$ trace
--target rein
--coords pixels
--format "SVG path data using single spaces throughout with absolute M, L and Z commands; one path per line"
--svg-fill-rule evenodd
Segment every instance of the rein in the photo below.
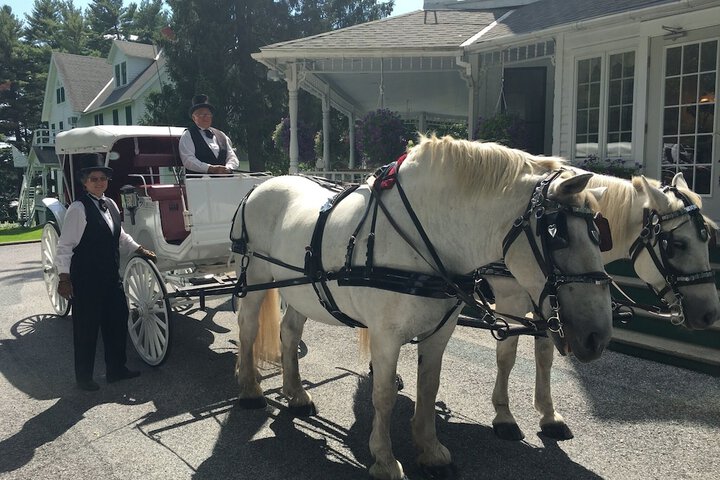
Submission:
M 665 286 L 659 290 L 649 283 L 647 285 L 667 308 L 664 312 L 660 307 L 643 305 L 636 303 L 616 285 L 615 286 L 627 300 L 618 300 L 614 301 L 613 309 L 619 312 L 621 308 L 627 308 L 632 312 L 633 308 L 639 308 L 651 313 L 659 314 L 663 313 L 670 316 L 670 321 L 675 325 L 682 325 L 685 320 L 684 310 L 682 304 L 683 296 L 679 289 L 681 287 L 706 283 L 715 283 L 714 274 L 712 270 L 687 273 L 681 271 L 671 264 L 670 259 L 673 255 L 673 231 L 691 220 L 701 241 L 708 241 L 708 230 L 697 205 L 693 204 L 688 197 L 673 186 L 663 186 L 663 193 L 671 192 L 683 201 L 684 207 L 666 214 L 660 214 L 657 210 L 644 209 L 643 216 L 643 226 L 638 237 L 630 247 L 629 254 L 634 266 L 639 256 L 643 251 L 647 251 L 656 268 L 664 278 Z M 671 230 L 667 231 L 663 229 L 662 223 L 684 216 L 689 216 L 687 220 Z M 673 301 L 668 301 L 665 297 L 671 291 L 673 295 Z M 660 258 L 656 253 L 655 248 L 659 244 Z

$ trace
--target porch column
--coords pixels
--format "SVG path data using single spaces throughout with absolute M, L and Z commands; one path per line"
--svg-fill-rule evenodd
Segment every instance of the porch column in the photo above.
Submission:
M 329 92 L 322 96 L 322 107 L 323 129 L 323 166 L 322 170 L 326 171 L 330 170 L 330 137 L 331 133 L 330 118 L 330 103 Z
M 474 78 L 472 78 L 467 80 L 468 88 L 468 115 L 467 120 L 468 140 L 474 140 L 474 135 L 477 124 L 478 112 L 476 97 L 476 83 Z
M 287 71 L 286 81 L 288 86 L 290 133 L 289 158 L 289 174 L 298 174 L 299 149 L 297 129 L 298 115 L 298 94 L 299 86 L 297 64 L 293 63 Z
M 349 169 L 355 169 L 355 147 L 354 149 L 355 141 L 355 122 L 354 113 L 350 113 L 348 116 L 349 147 Z
M 418 132 L 422 133 L 424 135 L 428 134 L 427 133 L 426 118 L 426 112 L 422 111 L 419 115 L 418 120 Z

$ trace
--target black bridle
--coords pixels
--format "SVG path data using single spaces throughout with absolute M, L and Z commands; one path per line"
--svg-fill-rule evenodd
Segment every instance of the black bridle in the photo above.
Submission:
M 553 251 L 567 247 L 569 243 L 567 232 L 566 216 L 570 215 L 586 219 L 589 236 L 600 247 L 605 236 L 601 234 L 596 223 L 599 218 L 590 208 L 567 206 L 548 198 L 549 187 L 553 180 L 559 177 L 563 170 L 557 170 L 547 176 L 537 184 L 524 214 L 516 219 L 510 231 L 503 240 L 503 257 L 506 257 L 508 250 L 521 233 L 525 233 L 536 261 L 546 278 L 546 282 L 537 303 L 532 299 L 534 311 L 547 325 L 547 329 L 563 337 L 562 322 L 560 318 L 561 307 L 557 295 L 559 287 L 572 283 L 583 283 L 599 285 L 608 285 L 612 279 L 604 271 L 595 271 L 578 274 L 567 274 L 560 269 L 553 257 Z M 545 320 L 541 308 L 545 298 L 549 301 L 553 316 Z M 536 219 L 536 227 L 534 235 L 530 224 L 531 217 Z M 538 246 L 534 236 L 540 238 L 540 249 Z
M 680 326 L 685 320 L 684 310 L 682 304 L 683 296 L 679 289 L 681 287 L 706 283 L 715 283 L 714 271 L 710 270 L 689 273 L 683 272 L 675 267 L 670 260 L 674 255 L 674 243 L 673 232 L 678 228 L 688 222 L 692 222 L 698 236 L 705 243 L 709 237 L 708 228 L 697 205 L 693 204 L 688 197 L 673 186 L 665 186 L 661 188 L 664 193 L 671 192 L 682 201 L 684 206 L 679 209 L 666 214 L 661 214 L 655 209 L 644 209 L 643 216 L 643 227 L 638 237 L 631 246 L 629 252 L 634 266 L 639 256 L 643 251 L 647 251 L 655 266 L 665 281 L 665 286 L 659 290 L 649 283 L 647 285 L 666 306 L 672 323 Z M 663 223 L 684 216 L 690 217 L 685 221 L 671 230 L 663 230 Z M 638 305 L 633 302 L 629 304 L 621 301 L 614 301 L 620 306 L 632 307 Z M 668 292 L 672 292 L 674 300 L 668 301 L 665 297 Z M 659 246 L 660 258 L 655 251 L 655 246 Z

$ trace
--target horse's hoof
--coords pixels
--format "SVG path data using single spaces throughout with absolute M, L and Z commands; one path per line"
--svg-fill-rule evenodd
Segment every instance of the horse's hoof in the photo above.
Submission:
M 259 409 L 263 409 L 267 407 L 267 401 L 263 396 L 258 398 L 242 398 L 238 399 L 238 405 L 242 408 L 248 410 Z
M 403 390 L 404 386 L 404 382 L 401 376 L 399 374 L 397 375 L 396 376 L 396 382 L 397 390 L 399 391 Z
M 574 438 L 573 434 L 567 425 L 563 422 L 556 422 L 541 426 L 541 431 L 543 435 L 552 439 L 559 440 L 568 440 Z
M 309 404 L 305 405 L 293 406 L 289 406 L 288 409 L 291 414 L 296 417 L 306 417 L 313 416 L 317 415 L 317 410 L 313 401 Z
M 493 424 L 493 430 L 496 436 L 502 440 L 515 441 L 520 441 L 525 438 L 524 434 L 516 423 L 500 423 L 496 424 Z
M 419 466 L 424 478 L 431 480 L 448 479 L 452 479 L 457 477 L 457 467 L 452 463 L 447 465 L 440 465 L 436 466 L 422 465 Z

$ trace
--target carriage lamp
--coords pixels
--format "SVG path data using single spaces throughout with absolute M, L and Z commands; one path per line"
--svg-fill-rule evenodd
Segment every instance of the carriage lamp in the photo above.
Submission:
M 130 212 L 131 220 L 132 225 L 135 225 L 135 213 L 137 209 L 139 204 L 139 200 L 136 188 L 131 185 L 126 185 L 120 188 L 121 200 L 123 207 Z

